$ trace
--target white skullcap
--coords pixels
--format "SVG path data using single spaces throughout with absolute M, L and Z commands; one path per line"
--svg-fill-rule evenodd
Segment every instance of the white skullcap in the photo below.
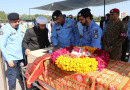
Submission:
M 36 19 L 36 22 L 40 24 L 47 24 L 48 23 L 48 19 L 44 17 L 40 16 L 39 15 Z

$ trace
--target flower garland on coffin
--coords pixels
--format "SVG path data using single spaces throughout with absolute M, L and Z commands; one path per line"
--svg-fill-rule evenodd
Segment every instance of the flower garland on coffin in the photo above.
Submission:
M 60 49 L 56 51 L 51 55 L 51 59 L 53 63 L 57 65 L 57 67 L 61 68 L 63 70 L 70 71 L 74 71 L 84 73 L 91 72 L 97 70 L 101 70 L 106 67 L 109 61 L 109 57 L 108 53 L 107 53 L 104 51 L 100 49 L 86 46 L 84 47 L 77 47 L 72 46 L 68 47 L 65 48 L 61 49 Z

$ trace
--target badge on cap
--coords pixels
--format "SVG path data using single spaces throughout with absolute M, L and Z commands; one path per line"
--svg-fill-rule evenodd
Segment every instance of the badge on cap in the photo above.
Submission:
M 56 17 L 58 16 L 54 16 L 54 20 Z
M 78 16 L 81 16 L 81 13 L 79 13 Z
M 0 35 L 3 35 L 3 31 L 0 31 Z
M 111 13 L 115 11 L 111 10 Z

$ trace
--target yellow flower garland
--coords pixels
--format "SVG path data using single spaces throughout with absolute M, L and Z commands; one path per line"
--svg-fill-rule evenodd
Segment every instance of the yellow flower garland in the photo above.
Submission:
M 70 71 L 74 71 L 82 73 L 87 73 L 88 72 L 95 71 L 97 68 L 98 63 L 95 58 L 91 58 L 87 57 L 83 58 L 74 58 L 63 56 L 59 56 L 56 61 L 56 63 L 57 67 L 61 68 L 63 70 Z

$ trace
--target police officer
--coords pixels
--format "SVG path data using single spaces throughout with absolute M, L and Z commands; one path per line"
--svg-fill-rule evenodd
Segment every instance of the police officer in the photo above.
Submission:
M 110 20 L 107 25 L 106 30 L 105 34 L 104 32 L 103 41 L 103 49 L 109 53 L 111 59 L 118 60 L 122 59 L 121 58 L 122 49 L 122 45 L 126 37 L 126 33 L 128 29 L 129 28 L 125 26 L 119 18 L 120 13 L 119 9 L 115 8 L 111 10 L 110 11 Z
M 68 16 L 70 17 L 68 18 L 73 19 L 73 16 L 71 15 Z
M 80 23 L 84 26 L 83 29 L 82 45 L 83 46 L 88 46 L 92 47 L 101 48 L 101 39 L 102 31 L 100 27 L 94 22 L 93 17 L 91 13 L 89 8 L 84 8 L 86 9 L 83 9 L 79 12 L 77 17 L 78 17 Z
M 8 16 L 9 23 L 2 27 L 0 31 L 0 48 L 2 52 L 2 55 L 7 64 L 7 74 L 8 80 L 9 90 L 15 90 L 16 86 L 16 78 L 18 78 L 21 86 L 22 86 L 23 89 L 23 85 L 22 80 L 20 76 L 20 63 L 22 62 L 23 58 L 22 45 L 22 41 L 24 36 L 24 32 L 21 30 L 23 30 L 22 27 L 19 26 L 19 14 L 15 13 L 10 13 Z
M 25 53 L 27 56 L 30 52 L 30 51 L 44 48 L 49 46 L 50 44 L 48 38 L 48 29 L 46 27 L 47 22 L 48 24 L 48 19 L 44 17 L 40 16 L 39 15 L 36 19 L 36 24 L 37 22 L 36 26 L 32 27 L 34 28 L 27 29 L 27 30 L 24 37 L 23 42 L 22 44 L 25 51 Z
M 122 45 L 122 52 L 121 61 L 129 62 L 128 61 L 128 56 L 129 58 L 128 52 L 129 47 L 128 49 L 128 47 L 129 41 L 127 36 L 126 38 Z M 124 27 L 128 27 L 128 18 L 126 17 L 122 19 L 123 25 L 124 23 Z
M 107 23 L 108 23 L 110 18 L 110 14 L 108 12 L 106 15 L 106 19 L 103 24 L 103 31 L 102 35 L 103 37 L 104 33 L 106 30 Z
M 70 15 L 69 14 L 68 19 L 72 20 L 72 21 L 74 25 L 78 23 L 77 22 L 73 17 L 74 16 Z
M 79 32 L 77 28 L 77 25 L 72 22 L 73 21 L 66 18 L 62 15 L 61 11 L 57 10 L 54 12 L 53 11 L 52 17 L 55 22 L 55 23 L 52 29 L 52 42 L 55 47 L 58 47 L 63 48 L 71 45 L 71 44 L 75 46 L 78 46 L 79 44 L 80 37 Z

